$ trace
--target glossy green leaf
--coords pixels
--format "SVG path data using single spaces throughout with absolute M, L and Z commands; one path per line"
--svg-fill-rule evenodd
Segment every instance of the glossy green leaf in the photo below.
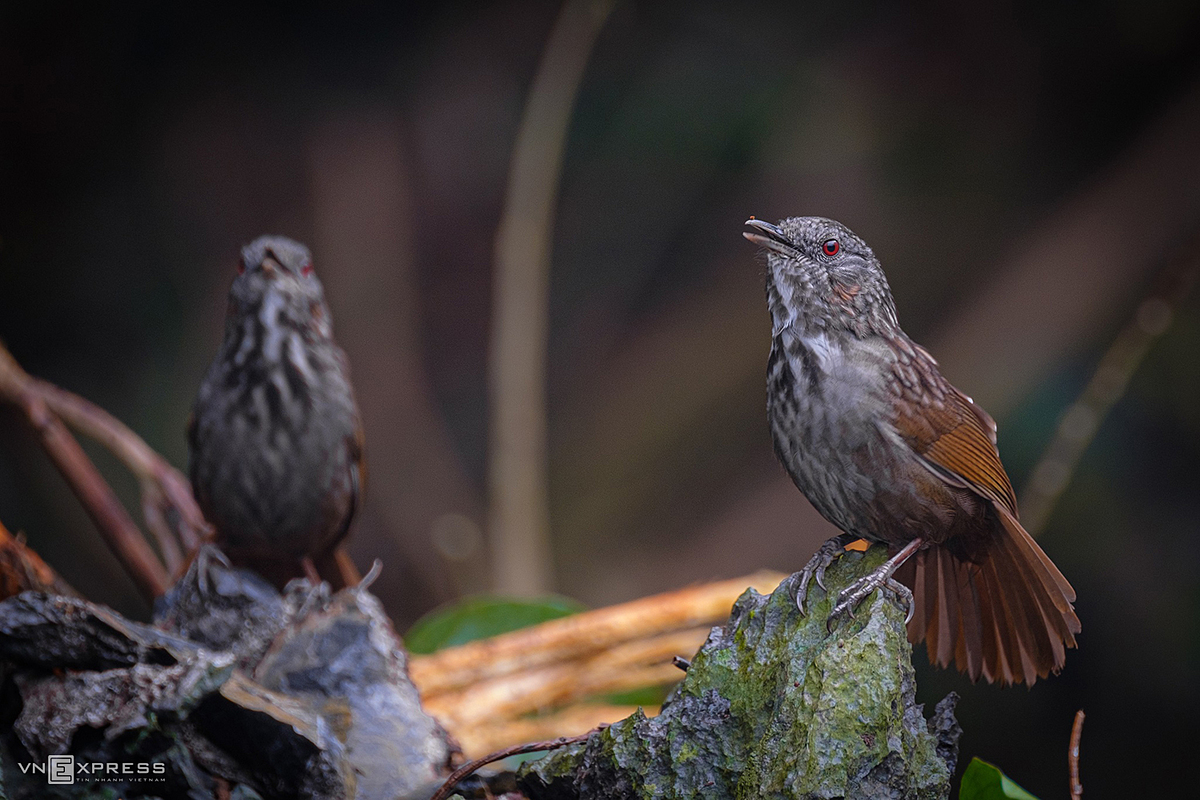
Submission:
M 972 759 L 965 771 L 960 785 L 959 800 L 1037 800 L 1037 798 L 1016 784 L 995 766 L 976 757 Z
M 572 614 L 585 609 L 578 601 L 560 596 L 551 596 L 529 599 L 520 599 L 485 596 L 475 596 L 462 599 L 434 610 L 417 621 L 403 638 L 409 652 L 422 654 L 515 630 Z

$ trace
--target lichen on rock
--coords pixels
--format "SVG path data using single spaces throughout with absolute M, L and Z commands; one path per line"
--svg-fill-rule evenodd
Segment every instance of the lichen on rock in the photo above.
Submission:
M 882 592 L 875 592 L 859 607 L 854 618 L 840 620 L 829 633 L 825 624 L 837 591 L 883 562 L 886 550 L 875 546 L 865 554 L 847 553 L 826 572 L 829 594 L 812 584 L 804 616 L 794 603 L 797 575 L 790 576 L 768 597 L 749 589 L 735 604 L 728 624 L 714 629 L 656 718 L 639 712 L 591 736 L 587 742 L 525 764 L 518 777 L 522 787 L 535 800 L 621 798 L 948 798 L 960 731 L 952 715 L 956 695 L 946 696 L 928 724 L 915 700 L 915 682 L 902 608 Z

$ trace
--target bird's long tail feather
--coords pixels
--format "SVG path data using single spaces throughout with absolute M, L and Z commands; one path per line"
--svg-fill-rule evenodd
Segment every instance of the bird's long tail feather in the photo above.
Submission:
M 895 577 L 914 591 L 914 611 L 908 630 L 912 642 L 925 641 L 930 661 L 943 666 L 953 664 L 975 681 L 982 677 L 989 682 L 1033 684 L 1038 679 L 1059 671 L 1065 662 L 1065 649 L 1075 647 L 1075 634 L 1080 633 L 1080 623 L 1072 606 L 1076 595 L 1070 584 L 1013 515 L 997 507 L 1001 524 L 982 559 L 974 562 L 960 559 L 942 546 L 923 549 L 901 567 Z

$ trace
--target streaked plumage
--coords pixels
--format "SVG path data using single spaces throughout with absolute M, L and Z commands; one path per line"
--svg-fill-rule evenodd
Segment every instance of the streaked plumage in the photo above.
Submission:
M 909 638 L 926 641 L 931 660 L 992 681 L 1030 683 L 1060 669 L 1080 627 L 1072 606 L 1076 595 L 1065 578 L 1020 525 L 1014 492 L 998 456 L 993 419 L 943 378 L 933 358 L 900 329 L 889 287 L 876 257 L 866 243 L 838 222 L 818 217 L 787 218 L 777 226 L 751 219 L 746 237 L 767 250 L 767 300 L 774 326 L 768 369 L 768 413 L 776 452 L 792 479 L 822 515 L 848 534 L 888 545 L 894 553 L 919 538 L 919 549 L 894 574 L 914 595 Z
M 191 480 L 200 506 L 217 531 L 220 544 L 236 557 L 258 566 L 327 555 L 346 533 L 362 491 L 362 434 L 345 356 L 333 340 L 329 312 L 307 248 L 285 237 L 263 236 L 245 248 L 230 293 L 224 340 L 198 391 L 189 431 Z

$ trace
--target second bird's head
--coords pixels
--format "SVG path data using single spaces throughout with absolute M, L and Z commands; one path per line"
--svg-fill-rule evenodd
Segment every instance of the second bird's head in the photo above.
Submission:
M 325 305 L 322 285 L 315 273 L 310 251 L 302 244 L 286 237 L 269 235 L 259 237 L 243 248 L 229 296 L 229 313 L 231 317 L 259 316 L 267 329 L 287 323 L 293 327 L 304 326 L 312 336 L 327 337 L 331 334 L 328 311 Z

